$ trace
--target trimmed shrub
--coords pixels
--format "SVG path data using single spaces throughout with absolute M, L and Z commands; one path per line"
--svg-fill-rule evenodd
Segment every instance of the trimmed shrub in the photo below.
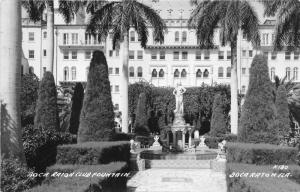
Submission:
M 272 170 L 270 166 L 259 166 L 246 164 L 234 163 L 230 163 L 226 165 L 226 173 L 227 191 L 230 192 L 298 192 L 300 188 L 300 185 L 286 178 L 284 178 L 278 174 L 272 174 Z M 245 173 L 241 176 L 237 176 L 237 173 Z M 269 177 L 265 176 L 265 173 L 269 174 Z M 244 175 L 248 173 L 248 176 Z M 235 175 L 235 177 L 232 176 Z
M 226 147 L 227 149 L 227 161 L 230 162 L 242 163 L 262 165 L 271 165 L 278 164 L 276 165 L 282 164 L 286 165 L 287 164 L 296 164 L 297 162 L 296 158 L 298 153 L 297 148 L 279 146 L 275 145 L 268 144 L 238 143 L 227 143 Z
M 129 140 L 134 139 L 135 135 L 136 134 L 126 133 L 114 133 L 111 139 L 113 141 L 131 141 Z
M 34 74 L 23 74 L 21 78 L 22 87 L 20 95 L 21 116 L 21 126 L 25 126 L 29 124 L 34 124 L 34 118 L 36 102 L 38 97 L 39 80 L 37 76 Z
M 115 142 L 89 142 L 71 145 L 66 145 L 58 146 L 56 160 L 58 164 L 87 164 L 91 165 L 96 164 L 103 164 L 108 163 L 114 161 L 129 161 L 130 153 L 129 154 L 130 149 L 130 145 L 128 141 L 117 141 Z
M 287 136 L 289 135 L 290 127 L 289 109 L 287 99 L 287 92 L 284 85 L 280 85 L 277 90 L 276 95 L 276 103 L 275 101 L 277 112 L 277 118 L 279 130 L 279 135 L 282 137 Z
M 147 136 L 151 133 L 150 132 L 147 126 L 147 114 L 146 101 L 146 97 L 145 93 L 141 93 L 139 96 L 137 109 L 136 112 L 136 118 L 134 127 L 135 129 L 135 134 L 138 135 Z
M 240 124 L 238 132 L 238 141 L 242 142 L 257 143 L 265 143 L 278 144 L 279 140 L 278 135 L 278 127 L 276 124 L 276 110 L 274 102 L 274 88 L 269 78 L 268 68 L 267 63 L 267 59 L 262 55 L 256 55 L 253 60 L 250 70 L 250 74 L 249 85 L 248 90 L 245 97 L 245 102 L 243 106 L 242 113 L 240 120 Z
M 75 173 L 91 173 L 91 176 L 79 176 L 68 177 L 60 176 L 49 178 L 40 186 L 28 190 L 28 192 L 62 192 L 82 192 L 86 191 L 101 192 L 108 187 L 106 185 L 112 185 L 119 189 L 114 191 L 120 191 L 125 188 L 126 188 L 126 184 L 127 178 L 125 175 L 119 177 L 109 176 L 103 176 L 104 173 L 128 173 L 128 168 L 125 162 L 115 162 L 105 165 L 90 165 L 86 166 L 68 165 L 56 165 L 48 169 L 51 174 L 55 172 L 70 174 L 73 172 Z M 92 176 L 94 173 L 99 175 Z
M 114 114 L 112 100 L 111 96 L 110 83 L 108 77 L 108 68 L 105 56 L 102 51 L 94 51 L 92 59 L 90 65 L 85 95 L 84 97 L 83 106 L 80 117 L 80 122 L 78 134 L 78 143 L 86 142 L 91 141 L 102 141 L 107 140 L 111 137 L 114 126 Z
M 39 129 L 55 130 L 59 130 L 59 120 L 57 102 L 57 92 L 54 80 L 53 74 L 50 72 L 45 72 L 42 80 L 40 83 L 39 87 L 37 104 L 36 109 L 34 122 L 34 126 Z
M 226 133 L 226 120 L 223 108 L 222 107 L 222 106 L 224 102 L 222 96 L 218 94 L 217 96 L 216 94 L 214 101 L 212 111 L 211 126 L 210 131 L 210 135 L 215 136 L 220 136 Z
M 77 134 L 79 125 L 80 114 L 82 107 L 84 95 L 84 89 L 81 83 L 76 83 L 74 90 L 74 93 L 72 99 L 72 104 L 70 121 L 69 132 L 73 134 Z
M 36 179 L 32 177 L 28 177 L 28 174 L 33 171 L 29 169 L 28 169 L 17 159 L 10 158 L 8 159 L 2 159 L 1 164 L 1 191 L 6 192 L 20 192 L 30 188 L 37 184 L 37 183 Z

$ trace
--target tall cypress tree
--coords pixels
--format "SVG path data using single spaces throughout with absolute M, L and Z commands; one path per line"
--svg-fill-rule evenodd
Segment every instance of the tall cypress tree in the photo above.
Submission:
M 136 110 L 136 118 L 134 127 L 135 129 L 135 133 L 138 135 L 143 135 L 145 136 L 149 135 L 150 132 L 147 126 L 147 114 L 146 101 L 146 97 L 145 93 L 141 93 L 139 96 L 138 102 Z
M 223 101 L 222 96 L 219 94 L 217 94 L 214 99 L 214 101 L 212 111 L 211 126 L 210 130 L 210 134 L 213 136 L 221 136 L 226 133 L 226 120 L 224 112 L 223 105 L 222 107 Z
M 77 134 L 79 125 L 80 113 L 82 108 L 84 95 L 84 89 L 81 83 L 76 83 L 74 90 L 74 93 L 72 99 L 72 105 L 70 121 L 70 125 L 69 129 L 70 133 L 75 134 Z
M 256 55 L 253 60 L 250 70 L 250 74 L 249 85 L 247 93 L 245 97 L 245 102 L 243 106 L 242 113 L 240 120 L 240 125 L 238 133 L 238 139 L 240 142 L 261 143 L 278 143 L 278 130 L 276 118 L 276 109 L 274 101 L 274 88 L 270 79 L 268 71 L 267 58 L 262 55 Z
M 108 76 L 108 68 L 105 56 L 102 51 L 94 51 L 92 59 L 90 65 L 86 89 L 84 98 L 83 105 L 80 117 L 80 121 L 78 133 L 78 143 L 86 142 L 91 141 L 99 141 L 108 140 L 111 136 L 114 125 L 114 115 L 111 94 L 110 84 Z
M 53 75 L 51 72 L 45 72 L 42 80 L 40 83 L 38 93 L 38 97 L 34 121 L 34 126 L 39 129 L 50 130 L 59 130 L 59 119 L 57 103 L 57 92 Z
M 277 117 L 279 129 L 279 133 L 280 137 L 283 137 L 288 135 L 289 134 L 290 126 L 289 110 L 288 105 L 287 96 L 287 92 L 284 85 L 280 85 L 277 90 L 276 95 L 276 103 L 275 101 L 277 112 Z

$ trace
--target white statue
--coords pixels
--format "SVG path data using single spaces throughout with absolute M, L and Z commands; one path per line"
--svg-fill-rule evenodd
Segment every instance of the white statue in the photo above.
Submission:
M 158 140 L 159 140 L 159 136 L 157 134 L 154 138 L 155 141 L 154 142 L 152 145 L 153 146 L 150 146 L 149 150 L 157 150 L 161 151 L 162 150 L 162 146 L 160 144 Z
M 183 86 L 179 85 L 174 89 L 173 94 L 174 96 L 175 94 L 176 102 L 176 109 L 174 111 L 175 114 L 183 114 L 183 95 L 186 91 L 186 90 Z

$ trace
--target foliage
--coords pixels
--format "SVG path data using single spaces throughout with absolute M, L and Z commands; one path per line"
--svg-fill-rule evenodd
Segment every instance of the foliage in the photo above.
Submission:
M 41 172 L 45 171 L 46 167 L 55 163 L 56 151 L 56 147 L 61 144 L 68 144 L 76 142 L 76 138 L 73 136 L 67 133 L 56 132 L 55 130 L 44 129 L 40 129 L 32 125 L 29 125 L 23 128 L 23 143 L 25 155 L 27 161 L 27 165 L 35 169 L 35 171 Z
M 78 142 L 99 141 L 103 140 L 107 140 L 111 137 L 112 131 L 114 127 L 114 114 L 112 100 L 111 96 L 110 83 L 108 77 L 108 68 L 105 56 L 102 51 L 96 51 L 93 53 L 93 57 L 90 64 L 90 71 L 88 75 L 88 79 L 84 98 L 83 105 L 80 117 L 80 123 L 78 133 Z
M 224 101 L 222 105 L 225 114 L 226 120 L 227 130 L 230 130 L 229 125 L 229 118 L 228 114 L 230 110 L 230 89 L 228 85 L 221 85 L 209 86 L 203 85 L 200 87 L 192 87 L 186 88 L 186 92 L 183 98 L 185 114 L 184 116 L 187 123 L 193 124 L 198 121 L 198 122 L 204 117 L 206 119 L 210 119 L 212 115 L 212 107 L 215 94 L 220 94 L 224 96 Z M 146 83 L 136 83 L 129 86 L 129 110 L 132 116 L 135 113 L 139 94 L 144 93 L 146 94 L 147 101 L 146 104 L 148 111 L 154 111 L 153 118 L 155 122 L 159 116 L 163 119 L 163 123 L 167 125 L 172 122 L 173 116 L 174 116 L 173 111 L 175 108 L 175 98 L 173 94 L 173 88 L 169 87 L 153 87 Z M 149 122 L 148 124 L 150 129 Z M 200 123 L 197 124 L 200 126 Z M 160 115 L 157 113 L 161 113 Z
M 278 87 L 276 94 L 276 103 L 275 101 L 277 112 L 277 118 L 279 129 L 279 135 L 283 137 L 289 135 L 290 128 L 290 124 L 289 111 L 287 99 L 287 93 L 285 87 L 282 85 Z
M 230 162 L 243 163 L 261 165 L 277 165 L 296 164 L 297 162 L 297 156 L 298 152 L 297 148 L 277 146 L 278 145 L 264 144 L 242 143 L 227 143 L 226 148 L 227 146 L 227 161 Z
M 289 180 L 289 179 L 282 176 L 281 177 L 277 174 L 271 177 L 273 171 L 270 166 L 259 166 L 246 164 L 234 163 L 228 163 L 226 166 L 226 171 L 227 191 L 230 192 L 284 192 L 299 191 L 300 185 L 296 183 Z M 234 177 L 230 176 L 234 173 L 249 173 L 247 177 L 245 176 Z M 258 174 L 255 176 L 250 177 L 251 173 Z M 257 175 L 260 173 L 266 175 Z M 265 176 L 269 173 L 269 177 Z
M 63 177 L 53 178 L 51 181 L 47 180 L 41 185 L 31 189 L 27 191 L 30 192 L 77 192 L 90 191 L 97 192 L 101 192 L 109 185 L 113 185 L 119 188 L 114 191 L 120 191 L 126 187 L 127 177 L 116 177 L 110 176 L 112 177 L 96 176 L 98 175 L 90 176 L 85 176 L 81 175 L 83 176 Z M 125 162 L 114 162 L 109 164 L 103 165 L 86 165 L 82 166 L 74 165 L 56 165 L 48 169 L 50 173 L 57 172 L 62 172 L 67 174 L 71 174 L 72 172 L 81 173 L 92 173 L 90 174 L 96 173 L 100 174 L 109 173 L 125 173 L 129 171 Z
M 52 130 L 59 130 L 59 119 L 57 103 L 57 92 L 54 80 L 54 78 L 51 72 L 45 72 L 42 81 L 40 82 L 38 94 L 38 98 L 34 122 L 34 126 L 39 129 Z
M 145 93 L 141 93 L 139 96 L 138 103 L 136 111 L 136 118 L 134 126 L 134 128 L 136 135 L 139 135 L 148 136 L 150 132 L 148 129 L 147 124 L 147 114 L 146 101 L 146 97 Z
M 74 93 L 72 99 L 72 106 L 70 122 L 69 132 L 73 134 L 77 134 L 79 126 L 79 122 L 80 114 L 82 107 L 84 95 L 84 89 L 81 83 L 76 83 L 74 90 Z
M 223 108 L 222 107 L 222 106 L 224 102 L 223 100 L 224 100 L 222 96 L 218 94 L 218 95 L 215 96 L 212 111 L 213 111 L 212 113 L 211 124 L 210 135 L 215 136 L 219 136 L 226 133 L 226 120 Z
M 87 142 L 78 144 L 58 146 L 57 157 L 57 164 L 88 164 L 90 165 L 95 164 L 103 164 L 108 163 L 114 161 L 129 161 L 130 153 L 129 154 L 130 146 L 128 141 L 118 141 L 114 142 Z
M 8 158 L 10 159 L 2 159 L 1 164 L 1 191 L 8 192 L 20 192 L 30 188 L 34 186 L 38 182 L 32 177 L 28 177 L 28 174 L 33 171 L 29 169 L 26 168 L 25 165 L 21 163 L 18 159 Z
M 275 169 L 275 172 L 280 173 L 289 173 L 292 175 L 289 178 L 289 179 L 298 183 L 299 185 L 300 183 L 300 166 L 298 165 L 287 165 L 287 169 Z
M 129 140 L 134 139 L 135 135 L 136 134 L 124 133 L 114 133 L 111 139 L 113 141 L 131 141 Z
M 217 136 L 219 137 L 205 136 L 205 143 L 209 148 L 216 149 L 218 148 L 218 144 L 224 140 L 226 140 L 226 142 L 236 142 L 237 140 L 237 136 L 234 134 L 225 134 L 221 135 Z
M 242 142 L 261 143 L 271 143 L 275 144 L 278 143 L 278 127 L 276 119 L 276 112 L 274 92 L 274 88 L 269 78 L 268 68 L 267 63 L 267 59 L 262 55 L 256 55 L 253 60 L 250 70 L 250 74 L 249 85 L 248 90 L 245 97 L 245 102 L 242 109 L 242 114 L 240 120 L 240 124 L 238 134 L 238 140 Z
M 21 80 L 22 86 L 20 95 L 21 115 L 21 125 L 24 126 L 35 123 L 34 122 L 34 118 L 36 102 L 38 97 L 38 93 L 39 81 L 38 77 L 34 74 L 31 73 L 22 75 Z
M 71 98 L 73 94 L 73 90 L 71 88 L 65 87 L 58 87 L 57 89 L 58 93 L 57 102 L 59 112 L 59 116 L 60 130 L 64 132 L 68 130 L 70 124 L 71 110 L 72 105 L 71 102 Z

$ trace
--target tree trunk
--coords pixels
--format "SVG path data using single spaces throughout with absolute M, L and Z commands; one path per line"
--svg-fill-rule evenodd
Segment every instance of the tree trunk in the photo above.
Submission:
M 54 70 L 54 10 L 53 5 L 49 4 L 47 6 L 47 37 L 46 50 L 47 54 L 45 62 L 46 70 L 51 72 L 52 74 Z
M 22 51 L 21 42 L 21 1 L 17 0 L 2 0 L 0 4 L 0 43 L 1 47 L 0 50 L 0 60 L 1 58 L 0 67 L 0 102 L 1 106 L 0 110 L 1 120 L 0 118 L 1 132 L 1 145 L 2 149 L 1 154 L 5 156 L 12 155 L 20 159 L 25 164 L 25 159 L 23 147 L 20 111 L 20 100 L 21 78 L 21 56 Z
M 231 43 L 231 51 L 232 55 L 231 60 L 231 87 L 230 85 L 231 91 L 231 113 L 230 117 L 231 127 L 231 133 L 233 134 L 237 134 L 238 130 L 238 87 L 237 68 L 237 41 L 235 41 Z
M 128 125 L 129 119 L 128 110 L 129 112 L 128 105 L 128 87 L 129 81 L 128 74 L 129 50 L 129 41 L 128 32 L 124 34 L 123 51 L 123 62 L 121 80 L 120 85 L 121 83 L 120 89 L 121 99 L 122 125 L 122 132 L 127 133 L 128 133 Z

